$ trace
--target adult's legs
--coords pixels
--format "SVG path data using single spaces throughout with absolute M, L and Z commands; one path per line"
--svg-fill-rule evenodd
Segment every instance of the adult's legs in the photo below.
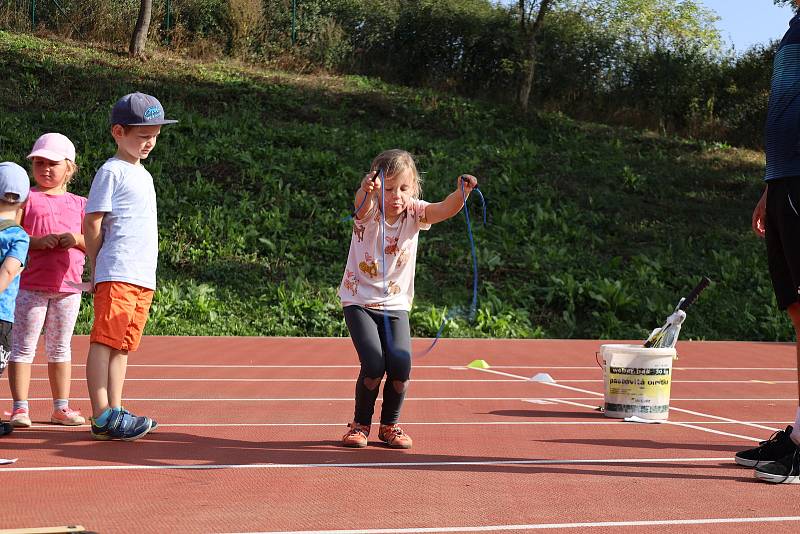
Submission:
M 800 213 L 797 209 L 800 205 L 800 177 L 771 180 L 767 192 L 764 222 L 767 256 L 770 275 L 778 306 L 782 310 L 786 310 L 794 327 L 797 346 L 796 351 L 798 360 L 800 364 L 800 305 L 798 292 L 800 288 Z M 765 473 L 773 470 L 790 472 L 800 441 L 800 408 L 796 408 L 796 418 L 794 426 L 775 432 L 768 440 L 764 441 L 757 447 L 739 452 L 734 457 L 738 464 L 756 468 L 756 477 L 773 482 L 781 482 L 791 480 L 785 476 L 778 476 L 776 480 L 770 479 L 775 473 Z M 798 374 L 798 397 L 800 397 L 800 372 Z
M 795 330 L 796 344 L 797 373 L 798 389 L 798 406 L 796 411 L 795 420 L 791 437 L 794 442 L 800 447 L 800 303 L 796 302 L 788 307 L 787 311 L 790 317 Z
M 786 310 L 794 327 L 797 346 L 798 367 L 800 370 L 800 213 L 800 176 L 771 181 L 767 192 L 765 230 L 765 236 L 770 274 L 779 308 Z M 795 442 L 800 443 L 800 371 L 798 370 L 798 407 L 796 411 L 796 422 L 792 435 Z

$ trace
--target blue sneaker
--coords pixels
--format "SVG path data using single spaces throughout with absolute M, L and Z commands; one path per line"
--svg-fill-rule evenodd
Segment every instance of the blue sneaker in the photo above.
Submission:
M 136 416 L 126 410 L 113 410 L 108 422 L 108 434 L 113 439 L 120 439 L 124 441 L 134 441 L 146 435 L 152 429 L 152 421 L 149 417 Z
M 111 434 L 109 426 L 110 418 L 106 425 L 100 426 L 96 424 L 96 420 L 94 418 L 90 418 L 91 433 L 91 437 L 96 440 L 111 440 L 115 438 Z
M 158 425 L 157 421 L 155 419 L 151 418 L 150 417 L 151 423 L 151 427 L 149 431 L 150 432 L 152 432 L 157 429 Z M 133 416 L 131 412 L 123 408 L 120 409 L 124 413 L 129 414 Z

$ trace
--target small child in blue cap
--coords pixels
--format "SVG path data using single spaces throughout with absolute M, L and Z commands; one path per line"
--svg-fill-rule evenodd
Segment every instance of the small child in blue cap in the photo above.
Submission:
M 26 171 L 14 162 L 1 162 L 0 167 L 0 376 L 6 368 L 11 352 L 11 333 L 14 321 L 15 303 L 19 287 L 19 276 L 28 254 L 29 236 L 17 223 L 19 212 L 29 195 L 30 181 Z M 12 427 L 10 423 L 4 422 L 0 426 L 0 436 L 11 433 Z

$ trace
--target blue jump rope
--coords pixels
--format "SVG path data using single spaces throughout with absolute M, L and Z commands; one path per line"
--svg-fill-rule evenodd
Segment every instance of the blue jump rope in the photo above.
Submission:
M 477 256 L 467 202 L 467 197 L 464 185 L 464 174 L 460 177 L 460 187 L 462 195 L 463 208 L 471 250 L 473 269 L 473 292 L 470 308 L 470 322 L 474 321 L 477 310 L 478 282 L 478 273 Z M 379 175 L 381 179 L 381 231 L 382 271 L 384 294 L 388 295 L 386 277 L 385 229 L 386 225 L 385 216 L 385 182 L 383 169 L 377 169 L 370 180 L 374 181 Z M 416 357 L 426 356 L 434 347 L 440 338 L 447 321 L 451 319 L 451 311 L 443 320 L 431 345 Z M 384 309 L 383 314 L 384 325 L 387 341 L 387 350 L 391 350 L 391 328 L 388 315 Z M 486 225 L 486 201 L 479 188 L 475 187 L 473 191 L 477 193 L 480 199 L 482 207 L 483 224 Z M 365 203 L 369 195 L 366 193 L 360 204 L 347 219 L 354 219 Z

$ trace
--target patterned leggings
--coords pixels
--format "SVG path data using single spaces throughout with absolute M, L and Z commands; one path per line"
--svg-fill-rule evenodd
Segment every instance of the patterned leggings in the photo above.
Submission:
M 38 339 L 43 327 L 45 331 L 45 349 L 49 362 L 68 362 L 72 359 L 70 342 L 81 304 L 81 294 L 22 290 L 21 288 L 16 300 L 15 321 L 12 331 L 12 344 L 11 361 L 17 363 L 33 363 Z

